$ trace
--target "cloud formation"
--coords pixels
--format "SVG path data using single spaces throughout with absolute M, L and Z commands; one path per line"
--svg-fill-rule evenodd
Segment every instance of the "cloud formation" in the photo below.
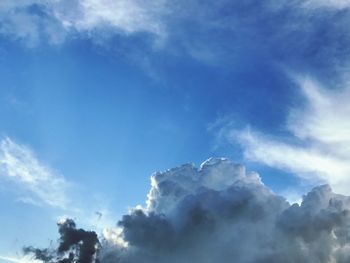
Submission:
M 350 7 L 350 5 L 349 1 L 345 0 L 308 0 L 303 4 L 310 8 L 326 7 L 330 8 L 341 9 L 345 9 Z
M 31 247 L 24 247 L 24 254 L 34 254 L 34 258 L 41 261 L 49 263 L 53 262 L 82 263 L 89 263 L 95 261 L 96 257 L 96 253 L 98 248 L 99 243 L 96 232 L 90 231 L 86 231 L 82 229 L 77 229 L 74 221 L 70 219 L 67 219 L 62 222 L 58 223 L 60 237 L 59 241 L 59 245 L 57 250 L 45 249 L 39 249 Z
M 304 197 L 301 205 L 295 204 L 291 205 L 282 197 L 275 194 L 262 183 L 258 174 L 246 171 L 242 165 L 236 165 L 225 158 L 208 159 L 199 169 L 190 164 L 153 174 L 146 208 L 135 207 L 117 223 L 121 229 L 120 236 L 124 241 L 123 245 L 102 238 L 98 258 L 101 263 L 123 262 L 134 263 L 192 262 L 196 263 L 229 262 L 251 263 L 260 262 L 314 262 L 327 263 L 331 262 L 344 263 L 350 261 L 350 234 L 349 230 L 350 214 L 350 198 L 342 195 L 334 194 L 328 185 L 316 187 Z M 95 262 L 92 258 L 84 263 Z
M 111 227 L 115 221 L 115 217 L 106 204 L 107 198 L 97 201 L 93 198 L 94 193 L 90 188 L 88 194 L 77 187 L 77 183 L 70 181 L 51 169 L 40 161 L 32 150 L 26 146 L 16 143 L 11 138 L 0 139 L 0 181 L 1 187 L 0 191 L 4 190 L 13 192 L 17 201 L 40 207 L 40 211 L 45 214 L 49 211 L 50 217 L 45 219 L 54 222 L 59 219 L 59 229 L 62 243 L 61 247 L 73 247 L 75 250 L 76 244 L 70 245 L 72 241 L 86 244 L 79 248 L 79 252 L 83 250 L 87 253 L 94 254 L 91 243 L 95 237 L 91 231 L 84 231 L 75 228 L 75 223 L 71 221 L 61 220 L 64 218 L 79 218 L 79 224 L 99 232 L 103 231 L 103 235 L 109 240 L 119 241 L 121 237 L 117 236 L 119 230 Z M 33 262 L 42 262 L 30 259 L 28 256 L 20 257 L 10 252 L 0 255 L 0 261 L 26 263 Z M 51 248 L 44 250 L 29 248 L 28 252 L 36 252 L 40 255 L 46 255 L 54 260 L 53 256 L 54 252 Z M 45 216 L 37 215 L 40 221 L 34 228 L 41 226 Z M 16 247 L 21 247 L 25 241 L 16 238 Z M 7 233 L 3 233 L 3 239 L 10 239 L 14 238 Z M 36 240 L 35 236 L 28 236 L 28 240 Z
M 348 237 L 349 198 L 331 193 L 329 186 L 320 186 L 305 196 L 301 206 L 295 204 L 291 206 L 283 198 L 276 195 L 264 185 L 256 173 L 246 172 L 244 166 L 236 165 L 226 159 L 209 159 L 198 169 L 191 165 L 187 165 L 161 173 L 157 173 L 152 176 L 152 188 L 148 197 L 148 207 L 144 210 L 136 210 L 122 218 L 119 224 L 123 229 L 124 238 L 129 245 L 127 249 L 121 253 L 119 262 L 229 262 L 233 260 L 240 262 L 345 262 L 349 259 L 348 249 L 349 244 L 345 237 Z
M 349 52 L 347 47 L 350 41 L 350 37 L 347 28 L 350 18 L 347 1 L 300 0 L 264 1 L 251 0 L 243 2 L 237 1 L 220 0 L 213 3 L 205 3 L 197 0 L 183 1 L 155 0 L 151 1 L 129 0 L 57 0 L 53 1 L 37 0 L 21 0 L 17 1 L 3 0 L 0 4 L 0 35 L 22 41 L 32 46 L 42 42 L 57 44 L 63 43 L 68 36 L 98 39 L 99 41 L 109 35 L 119 35 L 128 36 L 140 33 L 150 35 L 157 39 L 168 40 L 166 45 L 172 53 L 177 50 L 204 62 L 220 64 L 224 59 L 226 63 L 236 61 L 243 55 L 245 59 L 251 60 L 250 56 L 267 60 L 273 59 L 280 63 L 292 64 L 296 67 L 316 71 L 316 64 L 322 73 L 328 72 L 323 67 L 336 64 L 337 71 L 349 66 L 343 64 Z
M 17 144 L 9 138 L 6 138 L 0 141 L 0 180 L 7 180 L 12 182 L 18 186 L 18 190 L 22 193 L 20 200 L 26 202 L 39 205 L 44 204 L 54 207 L 61 208 L 65 208 L 69 201 L 66 193 L 69 187 L 69 183 L 62 177 L 56 174 L 47 167 L 40 163 L 32 151 L 25 146 Z
M 59 44 L 63 42 L 68 35 L 78 33 L 86 33 L 87 36 L 92 35 L 98 31 L 109 31 L 121 34 L 131 34 L 141 32 L 145 32 L 159 36 L 163 35 L 164 31 L 160 18 L 164 9 L 165 0 L 148 1 L 130 0 L 75 0 L 71 1 L 63 0 L 48 1 L 42 0 L 23 0 L 17 1 L 5 0 L 0 2 L 0 34 L 7 36 L 11 38 L 24 41 L 30 46 L 34 46 L 43 41 L 53 44 Z
M 350 108 L 348 102 L 350 98 L 350 90 L 347 88 L 341 90 L 337 89 L 332 90 L 323 88 L 319 83 L 309 78 L 297 78 L 297 81 L 301 88 L 302 94 L 305 100 L 304 106 L 291 109 L 287 121 L 286 128 L 291 137 L 283 137 L 275 138 L 260 134 L 259 132 L 249 129 L 239 131 L 226 127 L 224 134 L 234 143 L 238 141 L 243 147 L 245 157 L 249 160 L 259 162 L 267 165 L 285 170 L 286 169 L 300 177 L 315 182 L 321 182 L 329 183 L 335 191 L 345 194 L 349 194 L 350 176 L 350 166 L 348 162 L 350 155 L 350 122 L 348 117 L 350 113 Z
M 29 257 L 27 257 L 25 256 L 20 258 L 16 257 L 16 258 L 14 257 L 0 256 L 0 259 L 4 261 L 4 262 L 15 263 L 40 263 L 41 261 L 33 259 Z

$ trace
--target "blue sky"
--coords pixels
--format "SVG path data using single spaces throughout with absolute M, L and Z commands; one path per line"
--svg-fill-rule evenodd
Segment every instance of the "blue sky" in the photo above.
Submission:
M 72 216 L 87 227 L 102 228 L 117 221 L 129 208 L 139 204 L 143 205 L 149 188 L 149 177 L 154 171 L 163 170 L 189 162 L 198 165 L 211 156 L 225 156 L 258 172 L 271 189 L 294 201 L 316 184 L 329 183 L 336 191 L 347 194 L 350 181 L 346 175 L 350 168 L 347 162 L 350 156 L 350 137 L 347 132 L 350 127 L 348 78 L 350 33 L 348 27 L 350 20 L 349 4 L 345 1 L 306 0 L 302 1 L 219 1 L 203 3 L 197 0 L 185 1 L 82 0 L 49 2 L 40 0 L 18 1 L 5 0 L 0 5 L 0 130 L 1 138 L 0 161 L 0 205 L 2 211 L 0 223 L 5 229 L 0 238 L 0 256 L 12 258 L 23 244 L 43 245 L 56 234 L 55 222 L 61 217 Z M 99 210 L 103 213 L 105 221 L 97 223 Z

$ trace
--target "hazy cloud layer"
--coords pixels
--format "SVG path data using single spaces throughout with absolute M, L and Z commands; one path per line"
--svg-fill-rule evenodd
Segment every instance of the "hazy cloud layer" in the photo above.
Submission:
M 214 3 L 195 0 L 183 1 L 155 0 L 151 1 L 129 0 L 56 0 L 52 1 L 38 0 L 3 0 L 0 4 L 0 34 L 5 37 L 22 41 L 31 46 L 43 43 L 60 44 L 70 37 L 92 38 L 100 42 L 109 35 L 119 35 L 128 36 L 141 33 L 150 35 L 173 53 L 182 52 L 204 62 L 212 64 L 233 63 L 240 61 L 250 61 L 254 58 L 269 63 L 273 62 L 304 71 L 320 72 L 320 76 L 331 76 L 335 72 L 345 71 L 348 67 L 350 35 L 348 28 L 350 14 L 348 1 L 297 0 L 285 1 L 237 1 L 219 0 Z M 139 47 L 142 51 L 145 47 Z
M 148 196 L 146 208 L 135 208 L 117 223 L 121 230 L 119 235 L 123 240 L 123 244 L 102 238 L 100 248 L 96 253 L 101 263 L 118 262 L 151 262 L 155 263 L 174 262 L 192 262 L 196 263 L 229 262 L 255 263 L 260 262 L 321 262 L 348 262 L 350 258 L 350 219 L 350 197 L 334 194 L 329 186 L 325 185 L 315 188 L 304 197 L 301 205 L 295 204 L 291 205 L 282 197 L 276 195 L 262 183 L 257 173 L 247 172 L 243 166 L 234 164 L 226 159 L 210 159 L 201 165 L 199 169 L 189 164 L 163 172 L 155 173 L 152 177 L 152 186 Z M 46 251 L 32 249 L 33 253 Z M 66 239 L 61 237 L 60 247 Z M 91 258 L 86 263 L 95 261 Z
M 159 17 L 163 11 L 165 1 L 161 0 L 151 1 L 127 0 L 71 0 L 73 1 L 61 0 L 48 1 L 42 0 L 23 0 L 17 1 L 5 0 L 0 3 L 0 33 L 11 38 L 24 41 L 30 46 L 34 46 L 44 41 L 53 44 L 59 44 L 63 42 L 69 34 L 84 33 L 89 37 L 98 31 L 105 32 L 110 31 L 119 34 L 128 34 L 140 32 L 146 32 L 160 36 L 164 33 L 163 26 Z

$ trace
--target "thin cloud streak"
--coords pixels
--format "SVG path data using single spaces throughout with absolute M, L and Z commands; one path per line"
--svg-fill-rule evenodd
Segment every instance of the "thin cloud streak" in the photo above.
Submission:
M 335 191 L 345 194 L 349 194 L 350 177 L 350 165 L 348 161 L 350 158 L 350 121 L 349 117 L 350 109 L 348 102 L 350 98 L 350 90 L 346 88 L 342 90 L 327 90 L 322 87 L 315 81 L 309 78 L 303 78 L 297 77 L 296 80 L 299 84 L 306 102 L 305 106 L 298 108 L 291 109 L 288 118 L 286 128 L 290 133 L 292 138 L 298 142 L 298 144 L 290 143 L 290 138 L 285 139 L 281 138 L 272 138 L 250 129 L 245 129 L 240 131 L 236 130 L 224 129 L 231 142 L 238 142 L 242 145 L 246 159 L 262 163 L 271 167 L 288 170 L 302 178 L 316 182 L 320 181 L 329 183 Z
M 33 151 L 27 147 L 16 143 L 9 138 L 5 138 L 0 143 L 0 181 L 7 183 L 11 183 L 10 189 L 15 192 L 18 196 L 15 200 L 26 204 L 51 208 L 60 213 L 59 218 L 77 218 L 82 218 L 79 223 L 93 228 L 101 232 L 108 228 L 114 224 L 114 215 L 104 203 L 106 200 L 97 204 L 92 198 L 86 207 L 86 196 L 76 188 L 74 183 L 68 180 L 64 177 L 56 173 L 39 161 Z M 95 211 L 101 214 L 98 218 Z M 82 201 L 83 196 L 85 201 Z M 62 213 L 66 214 L 63 217 Z
M 304 5 L 309 8 L 313 8 L 324 7 L 338 9 L 345 9 L 350 7 L 350 2 L 346 0 L 307 0 L 309 1 L 305 1 Z
M 40 163 L 32 151 L 28 147 L 17 144 L 9 138 L 5 138 L 0 143 L 0 179 L 5 179 L 17 184 L 19 192 L 24 192 L 25 197 L 21 197 L 20 200 L 30 200 L 31 203 L 40 204 L 44 204 L 53 207 L 64 208 L 68 205 L 69 199 L 66 192 L 70 184 L 61 176 L 56 174 L 47 167 Z
M 15 257 L 1 256 L 0 254 L 0 260 L 2 260 L 6 262 L 21 263 L 40 263 L 41 261 L 33 259 L 27 258 L 29 257 L 25 257 L 19 258 L 20 257 Z
M 149 33 L 160 38 L 165 37 L 165 30 L 161 18 L 166 9 L 165 7 L 166 1 L 162 0 L 152 1 L 124 0 L 113 1 L 107 0 L 98 1 L 94 0 L 75 0 L 71 1 L 59 0 L 50 2 L 41 0 L 17 1 L 5 0 L 0 3 L 0 34 L 16 40 L 24 40 L 29 47 L 33 47 L 39 44 L 43 41 L 55 45 L 63 43 L 69 34 L 84 33 L 88 38 L 99 32 L 110 32 L 127 35 L 137 33 Z

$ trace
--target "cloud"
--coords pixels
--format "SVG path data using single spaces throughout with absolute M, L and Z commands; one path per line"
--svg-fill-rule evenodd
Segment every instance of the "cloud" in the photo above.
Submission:
M 95 200 L 93 188 L 83 191 L 84 185 L 77 187 L 77 183 L 68 180 L 51 169 L 38 160 L 34 152 L 26 146 L 18 144 L 9 138 L 6 138 L 0 141 L 0 182 L 4 189 L 14 193 L 16 197 L 15 200 L 26 204 L 38 206 L 44 211 L 44 209 L 49 209 L 52 221 L 58 220 L 63 223 L 62 219 L 71 218 L 80 218 L 79 223 L 84 227 L 90 228 L 102 233 L 106 240 L 122 244 L 123 242 L 118 235 L 120 229 L 113 226 L 115 220 L 115 216 L 106 203 L 108 203 L 108 197 L 98 198 Z M 31 262 L 27 257 L 19 258 L 9 256 L 7 260 L 13 259 L 19 262 Z
M 72 26 L 78 30 L 92 30 L 101 26 L 109 26 L 125 33 L 147 32 L 159 35 L 163 33 L 162 25 L 159 16 L 163 10 L 165 1 L 161 0 L 151 1 L 145 1 L 131 0 L 133 1 L 120 0 L 116 1 L 106 0 L 99 1 L 95 0 L 82 0 L 80 1 L 76 1 L 76 4 L 78 11 L 68 17 L 66 16 L 66 12 L 59 13 L 58 17 L 61 21 L 65 21 L 66 26 Z M 76 16 L 77 13 L 82 15 L 80 16 Z
M 252 66 L 257 67 L 264 65 L 272 69 L 287 66 L 291 68 L 314 73 L 325 79 L 334 75 L 334 72 L 346 71 L 349 66 L 348 62 L 349 52 L 348 45 L 350 38 L 348 27 L 350 16 L 350 11 L 345 8 L 331 8 L 333 1 L 329 1 L 330 5 L 324 5 L 319 1 L 302 1 L 298 0 L 284 1 L 234 1 L 222 0 L 211 3 L 195 0 L 189 1 L 178 1 L 169 7 L 172 12 L 166 16 L 165 22 L 170 31 L 168 45 L 174 49 L 178 49 L 190 56 L 207 64 L 223 66 L 227 68 L 250 70 Z
M 151 189 L 148 195 L 146 208 L 135 207 L 117 223 L 121 230 L 118 238 L 122 238 L 124 243 L 112 242 L 101 238 L 100 246 L 96 252 L 97 258 L 101 263 L 120 262 L 136 263 L 191 262 L 195 263 L 230 262 L 250 263 L 257 262 L 317 262 L 324 263 L 333 262 L 344 263 L 350 261 L 350 234 L 349 230 L 350 214 L 350 198 L 342 195 L 334 194 L 327 184 L 315 188 L 303 197 L 303 203 L 290 205 L 284 198 L 275 194 L 262 183 L 258 174 L 246 171 L 244 166 L 235 164 L 224 158 L 212 158 L 203 163 L 200 168 L 188 164 L 162 172 L 155 173 L 151 178 Z M 84 263 L 95 262 L 92 258 Z
M 229 124 L 225 124 L 221 130 L 220 137 L 227 136 L 232 143 L 238 142 L 242 145 L 246 159 L 265 164 L 269 166 L 289 171 L 302 178 L 316 182 L 322 181 L 328 183 L 338 192 L 345 194 L 349 194 L 350 177 L 350 166 L 348 162 L 350 155 L 350 121 L 348 117 L 350 113 L 350 107 L 348 103 L 350 96 L 350 91 L 348 88 L 342 89 L 325 89 L 318 83 L 310 78 L 305 78 L 297 77 L 295 78 L 301 89 L 304 100 L 303 106 L 290 109 L 288 118 L 286 128 L 290 135 L 286 137 L 275 137 L 262 134 L 249 128 L 243 130 L 231 129 Z
M 42 0 L 21 0 L 17 1 L 5 0 L 0 2 L 0 34 L 11 39 L 20 40 L 28 46 L 31 47 L 38 45 L 43 40 L 53 44 L 59 44 L 64 41 L 66 34 L 61 25 L 54 17 L 51 9 L 47 2 Z M 51 3 L 57 2 L 56 0 Z
M 110 31 L 120 34 L 149 33 L 159 37 L 163 36 L 165 32 L 160 18 L 163 14 L 165 2 L 164 0 L 149 1 L 129 0 L 74 0 L 70 1 L 64 0 L 47 1 L 41 0 L 23 0 L 17 1 L 5 0 L 0 3 L 0 34 L 15 39 L 23 41 L 30 46 L 36 46 L 42 41 L 54 44 L 60 44 L 65 40 L 67 36 L 78 33 L 83 33 L 87 36 L 92 35 L 97 31 L 105 32 Z
M 40 163 L 32 151 L 25 146 L 17 144 L 7 137 L 0 142 L 0 179 L 10 181 L 17 185 L 20 192 L 25 197 L 20 197 L 20 200 L 34 204 L 45 204 L 53 207 L 64 208 L 68 205 L 69 201 L 67 194 L 69 183 L 61 176 L 56 174 L 47 167 Z
M 259 176 L 253 172 L 246 172 L 243 166 L 237 165 L 226 159 L 219 158 L 205 161 L 198 170 L 192 165 L 186 165 L 163 172 L 154 174 L 146 208 L 133 210 L 129 215 L 125 215 L 119 223 L 123 230 L 123 237 L 128 244 L 127 248 L 115 249 L 107 255 L 101 254 L 101 262 L 230 262 L 234 261 L 241 262 L 346 262 L 349 258 L 348 228 L 349 216 L 349 197 L 334 194 L 328 186 L 317 187 L 304 197 L 301 206 L 297 204 L 291 205 L 283 198 L 275 194 L 262 183 Z
M 322 7 L 340 9 L 346 9 L 350 7 L 350 5 L 349 1 L 345 0 L 309 0 L 305 1 L 304 5 L 309 8 L 315 8 Z
M 99 43 L 112 36 L 132 36 L 136 34 L 151 36 L 170 54 L 184 54 L 208 64 L 219 65 L 230 65 L 244 61 L 251 65 L 250 61 L 258 59 L 267 63 L 275 62 L 315 72 L 320 72 L 329 76 L 333 74 L 329 69 L 332 63 L 332 70 L 343 71 L 348 68 L 349 46 L 350 38 L 348 27 L 350 16 L 347 1 L 298 0 L 270 1 L 235 1 L 221 0 L 210 3 L 196 0 L 184 1 L 155 0 L 151 1 L 131 0 L 21 0 L 17 1 L 3 0 L 0 4 L 0 34 L 6 37 L 22 41 L 31 46 L 43 43 L 61 44 L 67 39 L 86 38 L 95 40 Z M 144 47 L 137 46 L 135 53 L 139 54 Z M 145 57 L 151 49 L 147 49 L 141 56 Z
M 77 229 L 74 221 L 70 219 L 67 219 L 63 221 L 58 223 L 60 237 L 59 241 L 59 245 L 57 251 L 49 249 L 38 249 L 31 247 L 25 247 L 24 250 L 25 255 L 30 254 L 34 254 L 34 258 L 41 261 L 46 262 L 67 262 L 88 263 L 93 261 L 96 257 L 96 253 L 99 243 L 96 232 L 90 231 L 86 231 L 82 229 Z
M 33 259 L 32 259 L 29 257 L 15 257 L 1 256 L 0 254 L 0 259 L 4 261 L 4 262 L 23 263 L 40 263 L 41 261 Z

